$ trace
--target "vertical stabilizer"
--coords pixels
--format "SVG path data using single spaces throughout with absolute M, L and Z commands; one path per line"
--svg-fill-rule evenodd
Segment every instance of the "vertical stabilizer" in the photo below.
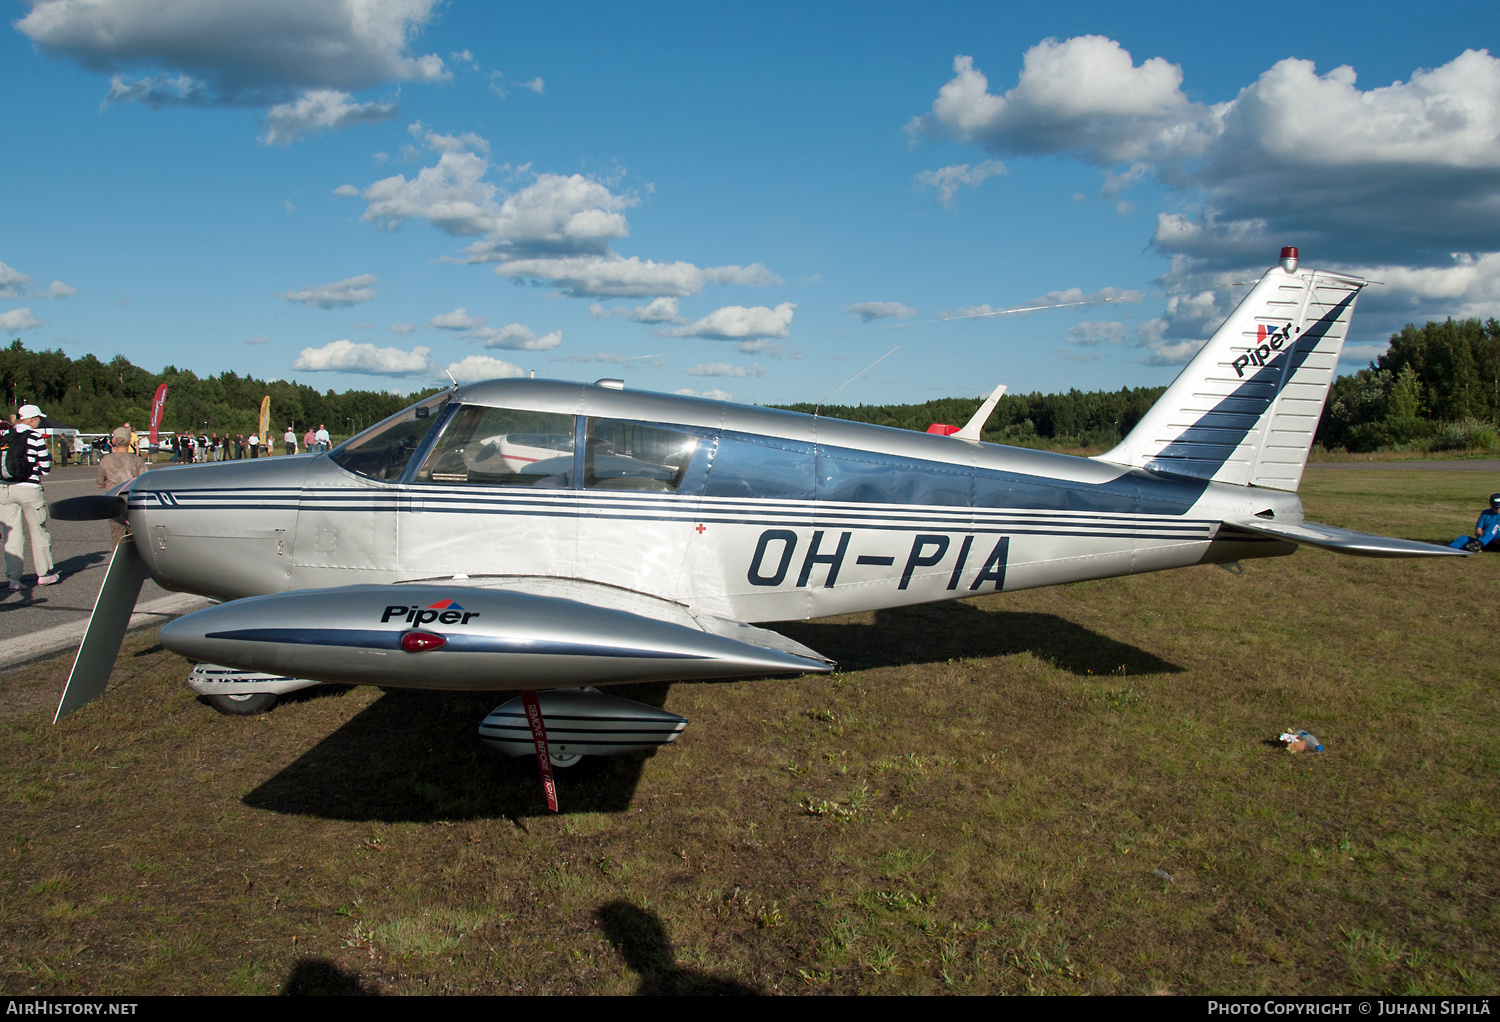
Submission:
M 1123 441 L 1097 460 L 1202 479 L 1291 490 L 1297 489 L 1332 380 L 1358 293 L 1366 280 L 1314 270 L 1298 270 L 1297 249 L 1287 248 L 1279 265 L 1269 270 Z

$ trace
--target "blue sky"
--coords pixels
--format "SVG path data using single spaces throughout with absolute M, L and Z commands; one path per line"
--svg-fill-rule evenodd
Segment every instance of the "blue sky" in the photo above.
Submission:
M 835 399 L 876 404 L 980 392 L 1003 380 L 1015 391 L 1112 388 L 1167 383 L 1283 244 L 1299 244 L 1305 264 L 1358 272 L 1385 282 L 1362 297 L 1345 369 L 1358 368 L 1406 321 L 1500 313 L 1500 61 L 1486 53 L 1500 21 L 1493 4 L 1298 9 L 1293 16 L 1192 6 L 948 4 L 510 5 L 420 0 L 91 0 L 10 4 L 0 55 L 9 71 L 0 98 L 8 140 L 0 234 L 0 329 L 29 345 L 211 374 L 227 370 L 330 387 L 413 389 L 455 376 L 623 377 L 632 388 L 724 395 L 748 402 L 818 401 L 893 348 L 897 350 Z M 1033 304 L 1069 306 L 1025 315 L 975 315 Z

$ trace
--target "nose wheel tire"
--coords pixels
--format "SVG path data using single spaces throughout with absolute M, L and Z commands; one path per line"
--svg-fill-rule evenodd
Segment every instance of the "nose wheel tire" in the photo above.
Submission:
M 228 715 L 255 715 L 269 711 L 278 702 L 278 696 L 274 693 L 247 693 L 245 694 L 213 695 L 205 697 L 210 705 L 221 713 Z
M 549 749 L 548 757 L 554 769 L 563 770 L 578 766 L 584 759 L 583 753 L 560 753 Z

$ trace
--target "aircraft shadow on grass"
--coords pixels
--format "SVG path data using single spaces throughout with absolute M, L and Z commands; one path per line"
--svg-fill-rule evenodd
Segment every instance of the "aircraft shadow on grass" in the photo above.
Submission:
M 1140 648 L 1103 635 L 1056 615 L 1030 612 L 986 612 L 967 603 L 948 602 L 876 612 L 874 624 L 791 622 L 775 624 L 774 629 L 835 659 L 843 672 L 946 661 L 950 658 L 993 658 L 1028 652 L 1074 675 L 1133 675 L 1179 673 L 1183 668 Z
M 502 692 L 459 693 L 392 690 L 242 799 L 251 808 L 331 819 L 394 822 L 510 818 L 522 826 L 525 818 L 548 815 L 534 757 L 511 758 L 479 741 L 477 723 L 512 694 Z M 624 812 L 631 804 L 646 761 L 653 751 L 594 761 L 557 776 L 561 813 Z M 665 702 L 669 684 L 611 686 L 610 693 L 658 707 Z
M 477 739 L 477 722 L 510 695 L 503 693 L 441 693 L 392 690 L 243 799 L 250 807 L 333 819 L 408 822 L 506 817 L 518 821 L 546 813 L 534 758 L 510 759 Z M 1033 613 L 986 613 L 963 603 L 878 612 L 874 624 L 783 624 L 777 628 L 836 659 L 845 671 L 925 663 L 954 657 L 992 657 L 1029 652 L 1077 675 L 1176 673 L 1183 669 L 1143 650 L 1109 638 L 1054 615 Z M 654 751 L 597 761 L 558 777 L 562 813 L 621 812 L 630 806 L 643 770 Z M 668 683 L 611 687 L 611 693 L 659 707 L 665 703 Z M 298 692 L 287 701 L 323 697 L 340 691 L 331 687 Z

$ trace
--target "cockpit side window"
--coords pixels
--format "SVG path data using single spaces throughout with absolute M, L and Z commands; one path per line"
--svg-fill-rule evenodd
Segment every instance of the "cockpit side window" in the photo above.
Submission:
M 584 453 L 584 486 L 589 489 L 624 490 L 651 492 L 677 492 L 700 443 L 699 437 L 683 432 L 621 420 L 590 418 L 587 422 L 587 432 Z
M 571 487 L 573 474 L 575 417 L 567 414 L 465 405 L 452 417 L 415 476 L 418 483 L 512 486 Z
M 438 421 L 448 398 L 448 394 L 437 394 L 386 419 L 335 448 L 329 455 L 333 461 L 351 472 L 381 480 L 396 480 L 401 476 L 408 462 Z

